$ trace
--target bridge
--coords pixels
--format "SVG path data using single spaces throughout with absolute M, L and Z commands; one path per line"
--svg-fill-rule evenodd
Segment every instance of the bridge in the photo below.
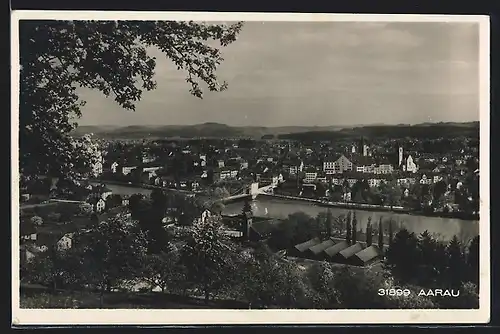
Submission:
M 254 200 L 258 195 L 265 194 L 273 194 L 273 189 L 277 186 L 272 184 L 259 188 L 259 183 L 255 182 L 249 185 L 249 187 L 245 186 L 232 192 L 229 196 L 222 199 L 223 202 L 231 201 L 243 198 L 250 197 Z

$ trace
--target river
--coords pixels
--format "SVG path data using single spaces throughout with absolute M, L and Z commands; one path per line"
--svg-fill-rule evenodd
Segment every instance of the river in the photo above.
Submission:
M 426 230 L 445 240 L 450 240 L 455 234 L 462 241 L 468 240 L 473 237 L 479 234 L 479 221 L 465 220 L 451 218 L 431 217 L 398 213 L 357 210 L 355 209 L 358 223 L 358 229 L 365 229 L 368 217 L 372 217 L 372 224 L 376 227 L 380 217 L 382 216 L 384 220 L 391 218 L 396 222 L 395 231 L 399 228 L 405 228 L 412 232 L 419 234 Z M 252 200 L 251 205 L 255 216 L 266 216 L 274 218 L 284 218 L 292 213 L 301 211 L 309 215 L 314 216 L 321 212 L 325 212 L 327 208 L 303 201 L 288 200 L 275 198 L 265 196 Z M 107 187 L 111 189 L 114 193 L 122 195 L 131 195 L 135 193 L 149 194 L 152 190 L 129 186 L 107 184 Z M 243 206 L 243 201 L 237 201 L 226 204 L 223 214 L 240 214 Z M 331 207 L 330 210 L 335 217 L 343 214 L 347 214 L 348 209 Z

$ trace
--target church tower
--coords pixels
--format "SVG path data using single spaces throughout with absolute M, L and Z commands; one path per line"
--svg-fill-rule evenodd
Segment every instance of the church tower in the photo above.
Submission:
M 398 149 L 398 167 L 402 167 L 401 166 L 403 162 L 403 147 L 399 146 Z
M 244 227 L 243 231 L 243 235 L 244 239 L 249 240 L 250 238 L 250 233 L 252 225 L 253 220 L 253 216 L 251 212 L 245 212 L 243 216 L 244 222 L 243 227 Z

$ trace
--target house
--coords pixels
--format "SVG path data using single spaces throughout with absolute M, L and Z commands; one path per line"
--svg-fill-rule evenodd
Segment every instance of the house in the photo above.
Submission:
M 105 186 L 106 185 L 101 184 L 101 185 L 94 186 L 91 191 L 89 196 L 92 198 L 101 198 L 104 200 L 106 200 L 111 194 L 112 196 L 112 190 Z
M 121 171 L 122 174 L 125 175 L 129 175 L 134 170 L 138 167 L 136 166 L 122 166 Z
M 143 153 L 142 156 L 142 163 L 144 163 L 146 164 L 154 162 L 156 160 L 155 156 L 152 155 L 148 153 Z
M 92 175 L 95 177 L 97 177 L 103 173 L 103 164 L 102 160 L 97 160 L 92 166 Z
M 397 167 L 401 170 L 405 172 L 416 173 L 418 169 L 418 168 L 412 156 L 411 155 L 404 152 L 403 147 L 399 146 L 398 149 L 398 160 Z
M 343 154 L 338 157 L 331 157 L 326 159 L 323 163 L 323 171 L 327 174 L 332 174 L 343 173 L 347 171 L 352 171 L 353 169 L 353 163 Z
M 334 256 L 330 257 L 330 261 L 332 262 L 344 264 L 350 264 L 351 259 L 350 258 L 362 250 L 363 250 L 363 247 L 361 243 L 357 243 L 355 244 L 350 246 L 340 251 Z
M 369 176 L 367 180 L 369 186 L 372 187 L 379 187 L 382 183 L 386 181 L 384 177 L 384 176 L 376 174 Z
M 315 168 L 311 167 L 310 167 L 306 169 L 305 173 L 305 177 L 303 181 L 306 183 L 311 183 L 316 181 L 318 174 Z
M 231 238 L 241 238 L 243 236 L 243 232 L 239 231 L 231 230 L 224 229 L 226 230 L 223 230 L 223 233 L 227 236 Z
M 118 161 L 117 163 L 116 161 L 111 164 L 111 169 L 112 173 L 116 173 L 117 172 L 118 164 L 119 166 Z
M 248 161 L 241 161 L 240 164 L 240 170 L 247 169 L 249 168 L 249 164 Z
M 419 181 L 420 184 L 425 184 L 429 185 L 432 184 L 433 180 L 431 176 L 431 178 L 428 178 L 426 174 L 422 174 L 422 175 Z
M 23 202 L 29 201 L 31 197 L 30 193 L 22 193 L 20 196 L 20 201 Z
M 22 244 L 19 248 L 20 250 L 20 259 L 19 259 L 21 264 L 29 262 L 36 256 L 37 252 L 31 245 Z
M 304 170 L 304 163 L 302 160 L 298 159 L 292 159 L 290 160 L 284 161 L 282 165 L 284 171 L 292 175 L 296 175 Z
M 350 246 L 348 242 L 344 240 L 345 241 L 341 241 L 334 245 L 323 250 L 323 255 L 325 259 L 325 260 L 329 261 L 333 258 L 341 251 L 348 248 Z
M 34 225 L 28 222 L 21 222 L 20 227 L 20 236 L 21 240 L 26 241 L 36 241 L 37 239 L 37 233 L 36 229 Z
M 323 260 L 324 258 L 324 250 L 331 247 L 335 245 L 335 243 L 332 239 L 328 239 L 320 243 L 309 248 L 308 253 L 308 257 L 312 259 L 319 260 Z
M 90 205 L 91 203 L 94 212 L 99 213 L 103 211 L 104 211 L 105 207 L 106 204 L 104 199 L 103 198 L 99 198 L 93 197 L 88 201 Z
M 307 241 L 303 243 L 295 245 L 291 250 L 287 252 L 290 256 L 303 257 L 306 255 L 306 251 L 308 251 L 311 247 L 320 243 L 322 241 L 318 238 L 314 238 L 312 239 Z
M 129 195 L 123 195 L 122 198 L 122 206 L 127 206 L 129 205 L 129 201 L 130 197 Z
M 372 245 L 354 254 L 355 255 L 349 258 L 349 263 L 353 265 L 360 266 L 366 266 L 374 263 L 381 260 L 383 256 L 383 252 L 376 245 Z
M 206 167 L 207 163 L 207 156 L 203 154 L 201 155 L 199 155 L 200 165 L 202 167 Z
M 58 250 L 66 250 L 71 248 L 72 247 L 73 237 L 73 233 L 66 233 L 56 242 L 56 246 Z
M 363 173 L 373 173 L 374 170 L 376 166 L 374 158 L 371 157 L 366 155 L 352 154 L 349 159 L 353 164 L 355 166 L 352 170 L 358 172 Z
M 373 171 L 376 174 L 391 174 L 394 170 L 394 166 L 387 162 L 382 162 L 382 163 L 375 167 Z
M 233 179 L 237 177 L 238 175 L 238 170 L 235 169 L 235 170 L 227 168 L 224 168 L 219 171 L 219 178 L 220 180 L 229 179 Z

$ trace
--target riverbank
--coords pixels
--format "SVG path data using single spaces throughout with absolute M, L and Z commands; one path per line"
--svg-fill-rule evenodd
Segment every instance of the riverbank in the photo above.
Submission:
M 256 198 L 274 198 L 312 204 L 321 207 L 327 207 L 345 209 L 360 210 L 372 212 L 381 212 L 405 214 L 413 216 L 465 220 L 479 220 L 479 215 L 468 214 L 466 213 L 450 212 L 452 213 L 415 211 L 399 206 L 386 206 L 348 202 L 331 202 L 315 199 L 295 196 L 291 196 L 276 194 L 258 194 Z M 191 191 L 176 189 L 144 184 L 129 183 L 125 182 L 108 180 L 89 179 L 88 181 L 92 183 L 104 183 L 104 184 L 121 186 L 131 188 L 138 188 L 150 190 L 159 189 L 181 193 L 189 195 L 202 196 L 201 192 L 196 193 Z M 228 201 L 227 204 L 240 201 L 247 196 L 243 196 L 240 198 L 234 198 Z
M 449 213 L 435 212 L 415 211 L 399 206 L 388 206 L 367 204 L 363 203 L 345 202 L 330 202 L 321 200 L 302 197 L 273 194 L 258 194 L 259 197 L 279 198 L 288 200 L 308 202 L 323 207 L 328 207 L 369 211 L 401 213 L 410 215 L 419 216 L 440 218 L 444 218 L 466 220 L 479 220 L 479 215 L 456 212 Z

